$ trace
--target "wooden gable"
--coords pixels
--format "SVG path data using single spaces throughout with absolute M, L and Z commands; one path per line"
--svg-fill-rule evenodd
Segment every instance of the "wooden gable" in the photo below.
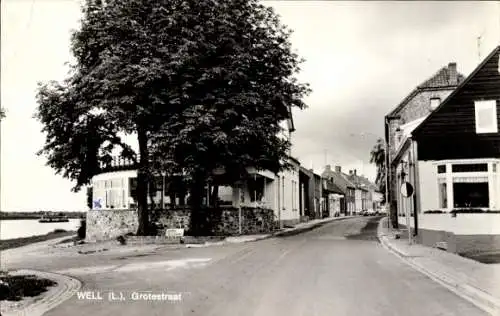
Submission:
M 412 136 L 418 143 L 418 156 L 420 160 L 464 159 L 479 158 L 489 158 L 500 157 L 500 132 L 482 134 L 476 132 L 476 122 L 475 101 L 495 100 L 497 109 L 497 124 L 500 126 L 500 45 L 482 62 L 460 86 L 421 124 L 413 131 Z

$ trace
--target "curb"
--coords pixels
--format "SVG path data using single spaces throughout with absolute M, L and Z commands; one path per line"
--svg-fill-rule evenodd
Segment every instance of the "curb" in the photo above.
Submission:
M 377 231 L 377 236 L 381 244 L 384 248 L 398 257 L 413 268 L 446 288 L 462 298 L 468 301 L 477 307 L 493 316 L 500 316 L 500 300 L 472 285 L 456 280 L 453 276 L 440 274 L 433 272 L 429 269 L 425 269 L 424 265 L 419 264 L 391 244 L 388 239 L 387 235 L 381 233 L 381 227 L 383 227 L 385 221 L 384 219 L 379 222 L 379 225 Z
M 292 229 L 279 232 L 273 234 L 269 237 L 286 237 L 291 236 L 310 231 L 325 225 L 331 222 L 353 218 L 355 216 L 347 216 L 345 217 L 337 217 L 333 218 L 320 222 L 315 223 L 308 226 L 296 228 L 292 228 Z
M 79 280 L 63 275 L 59 274 L 34 270 L 23 270 L 14 271 L 14 275 L 35 275 L 40 278 L 50 279 L 55 281 L 59 284 L 53 289 L 52 293 L 49 292 L 47 296 L 26 306 L 19 310 L 9 311 L 2 314 L 5 316 L 29 316 L 41 316 L 48 311 L 54 308 L 71 297 L 81 288 L 82 284 Z

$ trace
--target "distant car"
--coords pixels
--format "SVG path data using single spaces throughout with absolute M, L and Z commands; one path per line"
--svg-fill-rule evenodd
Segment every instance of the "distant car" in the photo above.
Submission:
M 376 212 L 372 209 L 366 211 L 366 216 L 372 216 L 376 215 Z

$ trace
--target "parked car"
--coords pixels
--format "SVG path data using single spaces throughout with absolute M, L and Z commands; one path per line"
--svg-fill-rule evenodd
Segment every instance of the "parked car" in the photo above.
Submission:
M 375 216 L 376 214 L 376 212 L 372 209 L 366 211 L 366 216 Z

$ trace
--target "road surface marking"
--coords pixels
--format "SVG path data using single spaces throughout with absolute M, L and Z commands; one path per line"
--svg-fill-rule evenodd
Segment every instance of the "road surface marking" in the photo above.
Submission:
M 168 271 L 180 268 L 199 268 L 208 264 L 213 259 L 209 258 L 187 258 L 189 259 L 169 260 L 165 261 L 145 262 L 131 263 L 123 265 L 116 265 L 94 266 L 74 268 L 56 271 L 54 272 L 56 273 L 74 275 L 80 275 L 104 273 L 115 272 L 129 272 L 153 269 L 165 269 Z

